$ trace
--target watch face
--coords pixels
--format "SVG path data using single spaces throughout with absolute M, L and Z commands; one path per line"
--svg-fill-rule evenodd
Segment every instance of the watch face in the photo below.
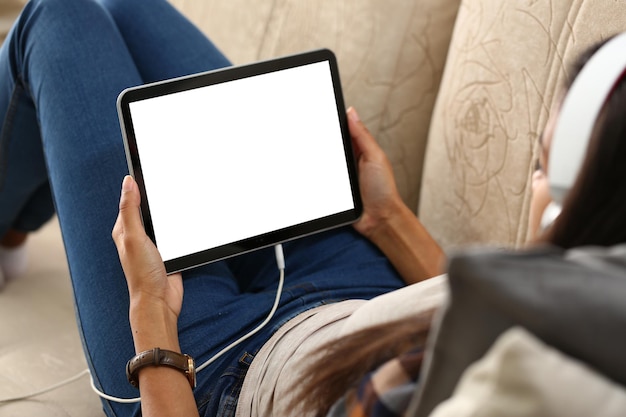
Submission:
M 195 364 L 193 358 L 188 355 L 184 355 L 188 357 L 188 367 L 187 374 L 190 384 L 193 390 L 196 386 L 196 375 Z

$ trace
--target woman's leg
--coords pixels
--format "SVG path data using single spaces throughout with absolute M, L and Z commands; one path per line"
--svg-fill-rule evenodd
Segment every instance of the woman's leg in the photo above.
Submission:
M 49 190 L 48 180 L 34 106 L 25 95 L 21 94 L 21 86 L 12 87 L 8 77 L 3 75 L 0 79 L 2 96 L 2 105 L 10 115 L 11 123 L 4 123 L 0 131 L 0 238 L 4 238 L 8 232 L 27 232 L 36 230 L 52 217 L 54 210 Z M 19 130 L 21 136 L 25 138 L 21 143 L 15 140 L 10 140 L 15 130 Z M 3 50 L 3 59 L 8 60 L 8 47 Z
M 139 1 L 117 0 L 95 0 L 110 13 L 127 45 L 142 78 L 145 83 L 207 71 L 232 65 L 229 61 L 201 31 L 193 25 L 168 2 L 164 0 L 145 0 Z
M 40 186 L 49 180 L 61 227 L 75 294 L 77 315 L 88 360 L 98 386 L 116 395 L 133 395 L 133 390 L 115 390 L 119 386 L 126 388 L 118 371 L 133 352 L 132 340 L 128 325 L 128 303 L 125 282 L 110 235 L 115 220 L 121 179 L 127 171 L 115 106 L 115 98 L 123 88 L 142 83 L 141 79 L 112 20 L 94 3 L 80 0 L 32 1 L 25 8 L 0 52 L 0 112 L 3 116 L 3 140 L 11 146 L 3 156 L 10 175 L 5 180 L 12 184 L 33 182 Z M 34 189 L 17 188 L 32 207 Z M 16 205 L 15 195 L 4 195 L 2 204 Z M 113 410 L 106 406 L 108 414 Z
M 121 0 L 103 0 L 98 1 L 113 17 L 137 68 L 143 83 L 205 71 L 230 65 L 228 61 L 203 34 L 168 3 L 163 0 L 135 2 Z M 0 238 L 10 229 L 23 232 L 35 231 L 50 219 L 54 212 L 39 132 L 34 105 L 26 94 L 13 93 L 14 90 L 4 90 L 13 99 L 6 105 L 12 115 L 10 124 L 4 124 L 0 134 Z M 20 129 L 21 141 L 9 140 L 13 129 Z M 5 160 L 11 154 L 11 165 Z M 15 89 L 23 88 L 16 84 Z
M 134 353 L 128 322 L 128 297 L 124 278 L 111 237 L 111 230 L 116 217 L 121 181 L 127 170 L 115 105 L 117 95 L 124 89 L 144 82 L 113 19 L 103 8 L 94 2 L 83 0 L 35 0 L 27 5 L 0 51 L 0 111 L 3 121 L 0 161 L 5 186 L 0 193 L 2 211 L 0 218 L 11 226 L 25 209 L 40 207 L 41 190 L 49 181 L 60 222 L 76 300 L 76 311 L 87 359 L 98 386 L 111 395 L 131 397 L 139 393 L 125 381 L 124 364 Z M 137 411 L 137 406 L 105 404 L 106 413 L 124 415 Z M 225 267 L 217 265 L 205 274 L 213 273 L 216 280 L 224 278 L 233 281 Z M 34 228 L 51 216 L 49 203 L 48 210 Z M 149 47 L 150 39 L 145 38 L 143 47 Z M 191 25 L 179 20 L 180 27 Z M 143 19 L 137 19 L 137 25 L 145 24 Z

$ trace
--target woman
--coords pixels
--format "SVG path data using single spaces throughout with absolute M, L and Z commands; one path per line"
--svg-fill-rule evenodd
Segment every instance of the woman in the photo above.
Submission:
M 142 415 L 228 415 L 234 411 L 244 376 L 256 352 L 289 320 L 297 317 L 322 330 L 336 326 L 365 300 L 436 274 L 443 253 L 400 200 L 388 162 L 353 110 L 350 114 L 350 127 L 358 154 L 365 212 L 359 224 L 284 244 L 287 267 L 285 288 L 278 311 L 268 326 L 199 373 L 195 391 L 181 372 L 167 367 L 145 367 L 138 372 L 139 392 L 126 381 L 125 364 L 136 354 L 154 348 L 189 354 L 199 365 L 262 321 L 272 306 L 278 274 L 271 248 L 167 277 L 158 254 L 145 235 L 139 221 L 137 188 L 132 179 L 125 178 L 120 199 L 120 182 L 128 172 L 115 107 L 116 96 L 126 87 L 222 67 L 230 64 L 208 40 L 164 0 L 129 2 L 125 0 L 36 0 L 27 4 L 0 51 L 0 113 L 3 117 L 0 145 L 0 232 L 4 245 L 21 247 L 28 233 L 42 225 L 57 210 L 71 273 L 78 322 L 87 359 L 96 387 L 107 394 L 125 398 L 141 396 Z M 106 401 L 102 402 L 107 415 L 139 415 L 139 405 Z M 115 222 L 114 236 L 120 258 L 110 233 Z
M 126 176 L 120 197 L 119 182 L 127 170 L 115 109 L 115 97 L 125 87 L 225 66 L 229 62 L 198 31 L 164 1 L 129 2 L 124 0 L 35 0 L 28 4 L 0 52 L 0 114 L 4 114 L 0 152 L 3 187 L 0 191 L 0 235 L 6 236 L 2 243 L 17 244 L 52 215 L 51 195 L 59 218 L 71 272 L 79 325 L 91 373 L 99 390 L 120 397 L 134 397 L 138 392 L 126 382 L 125 365 L 134 354 L 157 348 L 190 354 L 199 365 L 262 321 L 271 306 L 277 274 L 272 253 L 265 250 L 167 277 L 157 250 L 143 232 L 138 212 L 139 198 L 135 182 Z M 142 368 L 135 374 L 142 399 L 141 415 L 233 415 L 239 404 L 238 413 L 260 415 L 284 413 L 304 366 L 309 362 L 319 376 L 320 365 L 310 354 L 335 336 L 337 329 L 369 299 L 436 275 L 443 259 L 443 252 L 399 198 L 388 160 L 361 122 L 354 110 L 349 111 L 349 126 L 357 154 L 365 213 L 353 229 L 345 228 L 285 244 L 288 276 L 279 309 L 269 326 L 223 356 L 198 375 L 198 387 L 193 391 L 185 374 L 166 366 Z M 404 321 L 390 328 L 389 335 L 404 334 L 404 342 L 380 356 L 376 351 L 366 368 L 423 341 L 427 324 L 418 328 Z M 140 406 L 103 401 L 107 415 L 138 415 Z M 315 406 L 313 413 L 324 413 L 342 393 Z M 349 369 L 343 381 L 346 390 L 361 374 Z M 312 375 L 313 387 L 323 381 Z M 278 351 L 281 362 L 271 360 Z M 355 341 L 347 337 L 344 347 Z M 377 350 L 388 350 L 385 342 Z

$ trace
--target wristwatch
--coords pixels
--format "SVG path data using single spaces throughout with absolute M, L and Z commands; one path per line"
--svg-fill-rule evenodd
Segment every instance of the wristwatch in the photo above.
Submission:
M 139 383 L 138 376 L 139 370 L 147 366 L 167 366 L 178 370 L 184 373 L 193 389 L 196 385 L 196 373 L 194 360 L 188 355 L 158 348 L 155 348 L 150 350 L 142 352 L 129 360 L 126 366 L 126 373 L 128 380 L 134 387 L 139 388 Z

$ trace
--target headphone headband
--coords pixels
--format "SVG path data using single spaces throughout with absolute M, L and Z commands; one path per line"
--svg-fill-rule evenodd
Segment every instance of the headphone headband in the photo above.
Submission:
M 554 132 L 550 151 L 548 179 L 552 198 L 558 204 L 562 204 L 564 197 L 575 181 L 582 164 L 596 121 L 605 103 L 617 84 L 626 72 L 626 32 L 616 36 L 600 48 L 584 66 L 569 90 L 563 102 Z

